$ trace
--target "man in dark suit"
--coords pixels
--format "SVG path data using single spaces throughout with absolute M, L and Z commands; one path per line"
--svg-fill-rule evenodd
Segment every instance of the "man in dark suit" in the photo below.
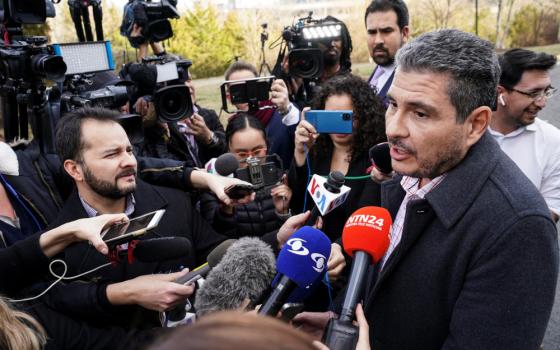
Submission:
M 371 87 L 376 89 L 378 95 L 383 101 L 386 107 L 388 104 L 387 93 L 394 78 L 395 66 L 395 56 L 397 51 L 408 41 L 409 35 L 409 17 L 407 7 L 403 0 L 373 0 L 367 8 L 365 15 L 365 22 L 367 33 L 367 43 L 370 56 L 377 65 L 368 80 Z
M 389 248 L 378 264 L 369 271 L 364 299 L 364 310 L 370 326 L 370 342 L 373 349 L 496 349 L 537 349 L 542 341 L 553 303 L 558 270 L 558 239 L 556 229 L 543 198 L 517 166 L 501 150 L 487 130 L 496 99 L 500 68 L 492 44 L 473 35 L 455 30 L 441 30 L 422 35 L 402 48 L 397 55 L 397 68 L 394 81 L 388 95 L 390 102 L 386 115 L 386 128 L 393 168 L 398 176 L 382 184 L 381 204 L 390 211 L 393 220 Z

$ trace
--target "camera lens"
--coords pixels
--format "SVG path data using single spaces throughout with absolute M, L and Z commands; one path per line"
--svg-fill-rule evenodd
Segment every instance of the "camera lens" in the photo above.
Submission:
M 31 62 L 31 68 L 34 73 L 45 77 L 51 80 L 59 80 L 64 79 L 67 67 L 62 57 L 53 55 L 45 54 L 39 54 L 32 57 Z
M 346 121 L 350 120 L 351 119 L 351 115 L 348 113 L 344 113 L 342 116 L 343 120 Z
M 313 79 L 319 77 L 323 70 L 323 61 L 322 52 L 318 49 L 310 48 L 312 49 L 296 49 L 291 51 L 289 55 L 289 68 L 292 75 L 308 79 Z
M 180 120 L 183 118 L 188 117 L 193 114 L 193 108 L 190 94 L 187 87 L 183 85 L 175 85 L 162 88 L 157 91 L 154 96 L 154 102 L 157 114 L 163 121 L 172 122 Z

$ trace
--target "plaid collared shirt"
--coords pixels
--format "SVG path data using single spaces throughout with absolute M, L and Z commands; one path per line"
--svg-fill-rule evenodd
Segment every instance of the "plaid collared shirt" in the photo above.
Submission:
M 135 199 L 133 195 L 134 194 L 128 194 L 126 197 L 126 202 L 124 214 L 125 214 L 129 217 L 132 215 L 135 209 Z M 98 215 L 99 214 L 97 210 L 95 209 L 90 205 L 79 195 L 79 198 L 89 218 L 90 217 L 94 217 Z
M 418 199 L 424 199 L 425 195 L 432 190 L 443 181 L 447 174 L 442 174 L 431 181 L 421 188 L 419 188 L 420 180 L 421 179 L 407 176 L 403 176 L 400 183 L 403 188 L 406 192 L 405 196 L 400 206 L 395 220 L 392 226 L 390 234 L 390 244 L 386 253 L 381 262 L 381 269 L 383 268 L 386 262 L 397 246 L 400 243 L 404 226 L 404 221 L 406 214 L 407 205 L 411 200 Z

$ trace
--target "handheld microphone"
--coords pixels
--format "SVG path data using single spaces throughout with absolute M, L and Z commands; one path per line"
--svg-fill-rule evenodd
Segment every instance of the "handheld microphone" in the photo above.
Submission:
M 119 261 L 126 257 L 129 263 L 131 263 L 135 260 L 142 262 L 149 263 L 177 259 L 187 256 L 191 249 L 191 243 L 187 238 L 181 237 L 162 237 L 158 238 L 148 239 L 143 240 L 133 241 L 128 244 L 128 248 L 117 252 Z
M 338 319 L 330 319 L 323 337 L 323 342 L 332 350 L 345 350 L 355 349 L 359 334 L 358 328 L 351 323 L 354 319 L 356 306 L 363 293 L 368 265 L 378 263 L 387 251 L 390 241 L 389 235 L 392 222 L 389 212 L 385 208 L 371 206 L 362 208 L 353 213 L 346 222 L 342 235 L 342 240 L 345 252 L 353 257 L 348 286 L 343 301 L 342 310 Z
M 235 156 L 231 153 L 225 153 L 216 158 L 213 158 L 205 164 L 205 169 L 208 173 L 213 174 L 220 175 L 226 177 L 233 177 L 233 173 L 239 168 L 239 162 Z
M 307 189 L 315 204 L 313 208 L 310 216 L 305 225 L 311 226 L 314 225 L 319 215 L 323 216 L 333 210 L 345 201 L 350 191 L 349 187 L 344 185 L 345 180 L 343 174 L 338 171 L 331 171 L 327 179 L 319 175 L 313 175 Z
M 276 272 L 276 259 L 271 247 L 258 238 L 252 237 L 243 237 L 231 245 L 222 259 L 210 272 L 201 288 L 197 291 L 195 305 L 197 317 L 218 311 L 233 310 L 242 307 L 245 302 L 249 300 L 249 307 L 253 308 L 261 298 L 264 292 L 268 290 Z
M 304 226 L 293 234 L 283 247 L 278 256 L 276 266 L 279 276 L 278 282 L 270 295 L 263 304 L 258 313 L 275 317 L 282 306 L 295 288 L 296 286 L 303 289 L 309 288 L 320 279 L 326 268 L 331 249 L 331 243 L 328 237 L 321 231 L 311 227 Z
M 390 154 L 390 147 L 388 142 L 384 142 L 373 146 L 369 150 L 369 157 L 373 164 L 381 173 L 386 174 L 390 174 L 393 170 L 392 166 L 392 162 Z
M 219 264 L 228 249 L 236 240 L 231 239 L 224 241 L 212 250 L 207 257 L 207 263 L 204 264 L 189 272 L 185 275 L 175 280 L 176 283 L 183 284 L 187 284 L 192 283 L 206 276 L 213 268 Z M 182 303 L 166 313 L 166 320 L 173 322 L 178 322 L 184 319 L 186 315 L 185 303 Z

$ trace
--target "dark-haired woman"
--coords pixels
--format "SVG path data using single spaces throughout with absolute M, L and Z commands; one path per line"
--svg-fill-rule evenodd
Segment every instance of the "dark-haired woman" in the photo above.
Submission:
M 291 190 L 285 183 L 287 179 L 285 175 L 277 185 L 258 190 L 254 201 L 247 204 L 229 205 L 223 204 L 212 194 L 203 194 L 201 202 L 201 213 L 212 225 L 216 231 L 233 238 L 238 238 L 244 236 L 261 236 L 267 233 L 278 229 L 290 215 L 289 204 L 291 196 Z M 226 141 L 229 150 L 238 160 L 242 168 L 247 167 L 247 160 L 261 161 L 266 158 L 268 147 L 265 128 L 259 120 L 245 113 L 239 113 L 229 121 L 226 131 Z
M 313 208 L 313 201 L 306 191 L 308 179 L 314 174 L 326 176 L 332 171 L 339 171 L 346 176 L 345 185 L 351 188 L 346 202 L 323 217 L 323 230 L 333 242 L 341 236 L 344 223 L 349 216 L 360 206 L 367 204 L 373 205 L 379 203 L 379 186 L 367 177 L 367 170 L 371 165 L 368 155 L 369 147 L 386 140 L 384 125 L 384 107 L 366 82 L 359 77 L 348 74 L 334 77 L 325 83 L 313 103 L 313 110 L 353 110 L 353 130 L 351 134 L 318 134 L 313 126 L 303 119 L 296 129 L 294 158 L 289 175 L 289 185 L 293 192 L 291 203 L 292 211 L 297 213 Z M 359 199 L 366 186 L 370 200 L 364 202 Z

